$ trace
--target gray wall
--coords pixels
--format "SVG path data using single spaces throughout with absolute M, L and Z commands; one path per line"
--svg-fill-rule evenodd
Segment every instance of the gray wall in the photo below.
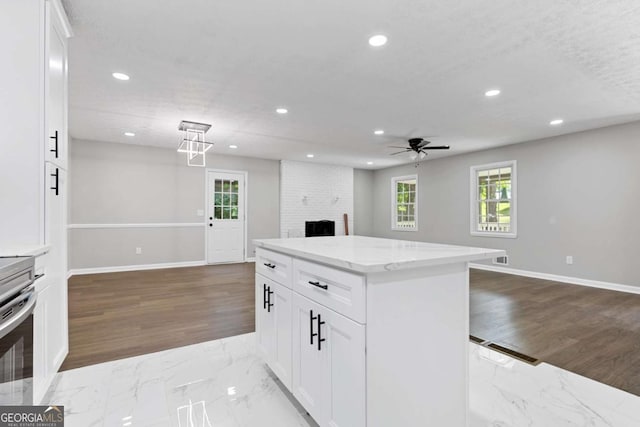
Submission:
M 374 235 L 373 227 L 374 189 L 374 170 L 354 169 L 354 223 L 353 235 L 370 236 Z
M 416 169 L 413 164 L 375 171 L 374 176 L 374 228 L 376 236 L 504 249 L 509 252 L 511 268 L 640 286 L 640 271 L 635 265 L 640 254 L 640 122 L 556 137 L 424 162 Z M 517 159 L 518 235 L 517 239 L 474 237 L 469 233 L 469 166 Z M 390 230 L 390 181 L 392 177 L 417 173 L 419 181 L 419 232 L 395 232 Z M 568 255 L 574 256 L 574 265 L 567 265 L 564 258 Z
M 71 142 L 69 187 L 70 191 L 69 224 L 163 223 L 193 223 L 204 222 L 204 217 L 197 216 L 197 209 L 204 209 L 205 168 L 186 167 L 185 155 L 171 149 L 75 140 Z M 204 227 L 172 228 L 80 229 L 71 229 L 69 235 L 70 250 L 69 265 L 70 269 L 191 261 L 202 261 L 204 257 Z M 279 237 L 279 165 L 277 161 L 214 154 L 207 157 L 207 168 L 248 171 L 248 256 L 253 256 L 254 250 L 251 240 L 256 238 Z M 135 255 L 135 247 L 143 247 L 142 255 Z

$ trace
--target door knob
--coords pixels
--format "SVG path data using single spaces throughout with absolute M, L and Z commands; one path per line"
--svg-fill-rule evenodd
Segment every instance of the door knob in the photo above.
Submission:
M 213 217 L 209 217 L 210 220 L 213 220 Z
M 210 223 L 209 226 L 212 227 L 212 223 Z

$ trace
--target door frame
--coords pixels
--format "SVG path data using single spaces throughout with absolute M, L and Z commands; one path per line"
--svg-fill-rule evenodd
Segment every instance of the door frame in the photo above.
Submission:
M 243 256 L 243 260 L 239 262 L 247 262 L 247 257 L 248 247 L 247 240 L 248 236 L 247 233 L 248 203 L 248 171 L 238 170 L 232 170 L 213 168 L 206 168 L 204 176 L 205 182 L 204 189 L 205 187 L 204 202 L 205 202 L 204 209 L 205 218 L 204 225 L 205 225 L 204 230 L 205 236 L 204 240 L 205 252 L 205 265 L 215 265 L 213 264 L 209 264 L 208 259 L 208 243 L 209 235 L 206 223 L 208 205 L 209 185 L 209 178 L 208 180 L 209 173 L 229 173 L 243 175 L 244 179 L 244 194 L 243 198 L 244 206 L 244 217 Z

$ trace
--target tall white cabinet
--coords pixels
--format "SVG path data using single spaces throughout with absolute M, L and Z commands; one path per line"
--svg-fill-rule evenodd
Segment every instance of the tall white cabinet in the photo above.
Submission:
M 4 184 L 0 188 L 0 254 L 21 255 L 21 248 L 46 247 L 45 253 L 36 259 L 36 273 L 44 276 L 35 282 L 38 297 L 34 317 L 34 403 L 39 403 L 68 353 L 67 262 L 67 248 L 68 104 L 68 84 L 67 41 L 71 34 L 71 29 L 60 0 L 3 0 L 0 4 L 0 48 L 9 66 L 0 68 L 0 122 L 7 135 L 0 144 L 0 178 Z

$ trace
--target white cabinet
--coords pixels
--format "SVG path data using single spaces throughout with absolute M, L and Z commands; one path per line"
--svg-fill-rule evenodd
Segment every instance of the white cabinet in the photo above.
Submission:
M 314 419 L 322 426 L 345 427 L 364 427 L 366 423 L 366 413 L 365 326 L 355 322 L 295 292 L 293 296 L 293 394 Z
M 12 136 L 3 142 L 0 157 L 0 180 L 9 184 L 0 187 L 0 199 L 3 207 L 0 211 L 0 249 L 5 252 L 13 247 L 48 246 L 50 251 L 37 261 L 39 273 L 45 273 L 36 283 L 37 298 L 34 327 L 34 404 L 39 403 L 68 352 L 67 288 L 67 204 L 66 181 L 68 170 L 67 155 L 67 109 L 67 38 L 71 36 L 70 27 L 59 0 L 9 0 L 0 2 L 0 49 L 11 65 L 0 69 L 1 90 L 4 102 L 0 103 L 0 123 Z
M 48 60 L 45 65 L 47 69 L 47 83 L 46 117 L 48 134 L 44 146 L 45 160 L 63 169 L 67 169 L 68 148 L 67 115 L 67 36 L 64 25 L 60 16 L 61 11 L 54 6 L 49 6 L 49 23 L 47 37 L 49 50 Z
M 259 274 L 256 274 L 256 332 L 259 351 L 270 367 L 287 388 L 291 390 L 291 374 L 292 370 L 291 359 L 292 355 L 291 346 L 291 322 L 292 290 L 281 285 Z

